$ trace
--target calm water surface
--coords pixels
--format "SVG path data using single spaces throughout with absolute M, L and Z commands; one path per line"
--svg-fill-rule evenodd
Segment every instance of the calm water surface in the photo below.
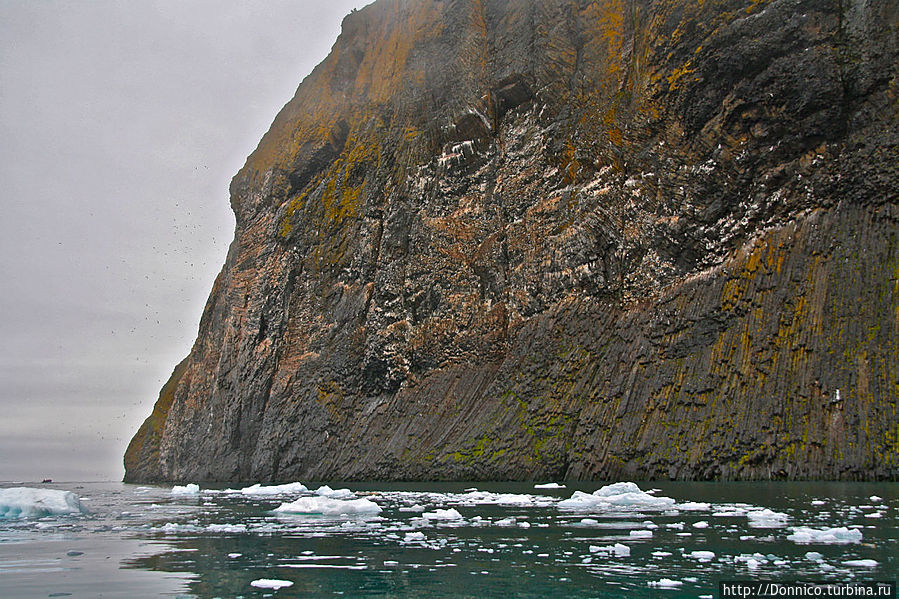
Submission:
M 321 499 L 315 492 L 320 485 L 306 483 L 310 491 L 264 496 L 203 487 L 197 494 L 173 495 L 171 487 L 148 487 L 115 483 L 27 484 L 71 491 L 79 496 L 90 514 L 29 519 L 0 519 L 0 597 L 422 597 L 716 597 L 719 580 L 803 580 L 826 581 L 895 580 L 899 553 L 899 483 L 675 483 L 645 482 L 639 488 L 677 502 L 662 509 L 642 504 L 591 507 L 572 512 L 559 503 L 578 490 L 593 493 L 602 483 L 570 484 L 560 489 L 536 489 L 533 484 L 462 483 L 329 485 L 352 490 Z M 382 511 L 348 515 L 294 514 L 272 511 L 303 496 L 323 505 L 365 498 Z M 803 527 L 819 531 L 843 527 L 860 531 L 861 541 L 835 545 L 825 537 L 811 543 L 800 543 Z M 294 583 L 278 590 L 250 586 L 262 578 Z

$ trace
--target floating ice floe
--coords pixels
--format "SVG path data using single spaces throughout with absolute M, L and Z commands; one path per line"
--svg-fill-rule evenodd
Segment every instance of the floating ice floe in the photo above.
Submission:
M 206 528 L 207 531 L 215 533 L 243 533 L 247 532 L 247 525 L 242 523 L 240 524 L 209 524 Z
M 817 529 L 806 527 L 791 527 L 792 533 L 786 538 L 798 544 L 842 544 L 859 543 L 862 539 L 862 535 L 861 531 L 844 527 Z
M 534 487 L 536 489 L 564 489 L 566 486 L 558 483 L 550 482 L 552 483 L 539 484 L 535 484 Z
M 821 553 L 817 552 L 811 551 L 805 553 L 805 558 L 809 560 L 818 562 L 823 561 L 824 557 Z
M 296 482 L 277 485 L 264 486 L 258 483 L 251 486 L 240 489 L 238 493 L 248 496 L 268 496 L 300 493 L 308 491 L 307 487 L 301 483 Z
M 663 578 L 657 581 L 649 581 L 647 584 L 648 586 L 658 588 L 677 588 L 683 585 L 683 582 L 669 579 Z
M 859 567 L 874 568 L 878 566 L 878 561 L 871 559 L 858 559 L 856 560 L 848 560 L 842 563 L 846 566 Z
M 354 493 L 348 489 L 344 488 L 335 490 L 325 484 L 315 491 L 316 494 L 323 497 L 327 497 L 333 499 L 351 499 L 355 497 Z
M 381 507 L 369 499 L 363 498 L 348 500 L 327 498 L 329 497 L 302 497 L 292 502 L 282 504 L 273 511 L 280 513 L 320 515 L 330 516 L 363 515 L 376 514 L 381 512 Z
M 750 555 L 745 554 L 734 557 L 734 563 L 744 563 L 748 569 L 755 570 L 768 561 L 766 557 L 758 552 L 754 554 Z
M 692 524 L 693 529 L 694 528 L 701 529 L 708 528 L 709 524 L 707 521 L 698 521 Z
M 432 512 L 423 512 L 422 517 L 428 520 L 453 521 L 458 521 L 463 519 L 463 517 L 458 511 L 453 508 L 447 509 L 438 509 Z
M 290 581 L 273 579 L 259 579 L 251 581 L 250 586 L 257 588 L 276 590 L 293 586 L 294 582 Z
M 872 502 L 877 503 L 882 501 L 882 497 L 875 495 L 873 495 L 869 497 L 869 500 Z
M 87 511 L 81 504 L 79 497 L 72 492 L 52 489 L 40 489 L 25 487 L 0 489 L 0 518 L 39 518 L 48 516 L 87 513 Z
M 821 506 L 826 504 L 826 502 L 822 500 L 813 500 L 812 502 L 811 500 L 811 505 L 817 506 Z
M 766 508 L 761 510 L 756 510 L 747 512 L 747 516 L 750 528 L 781 528 L 785 526 L 788 520 L 787 514 L 773 511 Z
M 657 497 L 644 492 L 633 482 L 621 482 L 605 486 L 590 494 L 579 491 L 575 491 L 571 498 L 559 502 L 558 507 L 563 510 L 580 511 L 644 510 L 664 510 L 675 506 L 675 500 L 667 497 Z
M 181 487 L 177 485 L 173 487 L 171 491 L 171 495 L 177 496 L 182 495 L 197 495 L 200 491 L 200 487 L 196 484 L 190 483 Z
M 652 530 L 630 530 L 629 533 L 629 537 L 635 539 L 652 538 L 653 534 Z
M 688 556 L 701 562 L 708 562 L 713 560 L 716 556 L 715 552 L 710 551 L 700 550 L 692 551 L 688 554 Z
M 686 502 L 677 504 L 676 509 L 684 511 L 709 511 L 711 508 L 711 504 L 703 502 Z
M 630 548 L 626 545 L 617 542 L 616 544 L 608 546 L 596 546 L 592 545 L 588 547 L 591 553 L 604 553 L 618 557 L 628 557 L 632 554 Z

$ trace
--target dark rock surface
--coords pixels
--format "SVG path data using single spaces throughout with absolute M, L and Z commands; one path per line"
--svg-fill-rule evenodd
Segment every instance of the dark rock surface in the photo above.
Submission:
M 128 481 L 351 479 L 557 479 L 618 478 L 737 479 L 798 478 L 897 479 L 899 462 L 899 7 L 893 0 L 605 0 L 382 0 L 348 16 L 331 54 L 301 85 L 231 184 L 237 233 L 203 316 L 195 347 L 175 372 L 124 457 Z

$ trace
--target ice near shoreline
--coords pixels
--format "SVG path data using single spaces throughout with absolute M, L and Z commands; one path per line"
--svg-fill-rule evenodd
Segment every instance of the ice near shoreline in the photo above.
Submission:
M 571 498 L 559 502 L 558 507 L 563 510 L 576 511 L 644 510 L 660 511 L 675 507 L 675 500 L 667 497 L 657 497 L 641 490 L 634 482 L 620 482 L 604 486 L 591 494 L 575 491 Z
M 41 518 L 49 516 L 82 514 L 88 512 L 82 505 L 79 497 L 72 492 L 52 489 L 41 489 L 26 487 L 15 487 L 13 488 L 0 489 L 0 518 L 10 519 L 15 518 Z
M 277 513 L 334 516 L 374 515 L 381 512 L 381 507 L 367 498 L 351 499 L 337 499 L 321 496 L 314 497 L 302 497 L 292 502 L 285 502 L 273 510 Z

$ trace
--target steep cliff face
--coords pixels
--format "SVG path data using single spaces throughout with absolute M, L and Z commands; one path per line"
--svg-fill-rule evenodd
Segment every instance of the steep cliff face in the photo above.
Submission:
M 899 462 L 899 7 L 891 0 L 381 0 L 347 17 L 331 54 L 303 83 L 231 184 L 237 231 L 223 270 L 213 288 L 192 353 L 176 370 L 125 456 L 126 480 L 664 478 L 897 478 Z

